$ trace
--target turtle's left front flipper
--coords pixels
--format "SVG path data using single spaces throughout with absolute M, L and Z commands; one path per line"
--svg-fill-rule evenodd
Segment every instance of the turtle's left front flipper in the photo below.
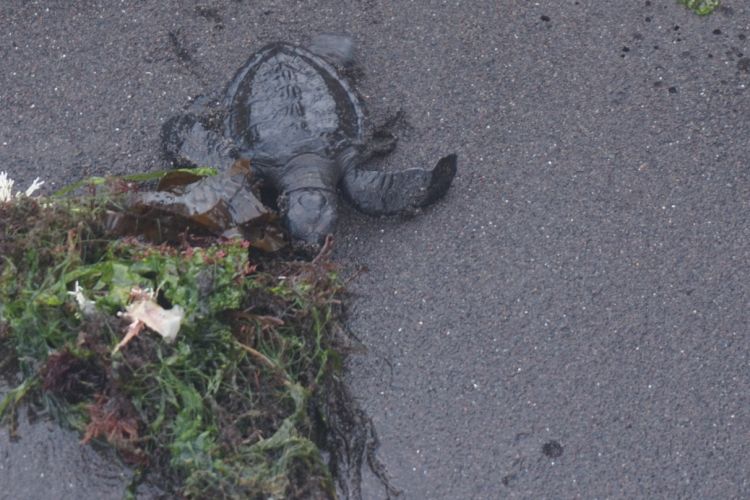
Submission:
M 429 205 L 443 196 L 449 188 L 457 169 L 457 158 L 454 153 L 441 159 L 433 169 L 412 169 L 396 172 L 381 172 L 362 170 L 353 166 L 348 168 L 341 181 L 341 187 L 344 195 L 358 210 L 371 215 L 390 215 Z

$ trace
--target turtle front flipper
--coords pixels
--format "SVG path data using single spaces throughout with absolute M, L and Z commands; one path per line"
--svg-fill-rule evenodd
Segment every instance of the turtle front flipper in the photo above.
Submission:
M 341 181 L 341 187 L 344 195 L 358 210 L 371 215 L 390 215 L 426 206 L 436 201 L 446 193 L 456 173 L 457 167 L 457 158 L 454 153 L 441 159 L 433 169 L 413 169 L 397 172 L 381 172 L 362 170 L 353 166 L 347 169 Z
M 193 114 L 189 114 L 173 117 L 162 126 L 162 141 L 166 160 L 176 167 L 212 167 L 222 171 L 228 170 L 237 158 L 235 150 L 231 143 L 217 132 L 208 128 L 201 118 Z

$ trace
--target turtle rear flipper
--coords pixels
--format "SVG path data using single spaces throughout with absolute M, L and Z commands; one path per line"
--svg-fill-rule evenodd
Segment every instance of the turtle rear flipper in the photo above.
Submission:
M 345 35 L 326 33 L 315 35 L 308 46 L 308 50 L 313 53 L 323 57 L 330 62 L 343 68 L 346 68 L 354 65 L 354 43 L 351 37 Z
M 397 147 L 398 138 L 389 130 L 384 128 L 380 128 L 375 130 L 363 151 L 362 159 L 365 160 L 378 156 L 384 156 L 392 152 Z
M 412 169 L 390 173 L 363 170 L 353 167 L 348 168 L 341 181 L 341 185 L 344 196 L 359 210 L 370 215 L 390 215 L 429 205 L 443 196 L 449 188 L 457 169 L 457 158 L 454 153 L 441 159 L 433 169 Z
M 365 161 L 376 156 L 383 156 L 392 152 L 396 147 L 398 142 L 398 138 L 394 133 L 394 129 L 398 127 L 408 126 L 404 117 L 404 111 L 400 109 L 381 124 L 375 127 L 363 151 L 362 160 Z

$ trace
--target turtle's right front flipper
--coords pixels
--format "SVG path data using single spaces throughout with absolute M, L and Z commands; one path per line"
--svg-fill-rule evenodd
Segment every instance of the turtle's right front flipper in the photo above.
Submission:
M 456 173 L 457 158 L 454 153 L 441 159 L 433 169 L 412 169 L 396 172 L 381 172 L 362 170 L 353 166 L 348 168 L 341 181 L 341 187 L 344 195 L 358 210 L 371 215 L 390 215 L 429 205 L 443 196 L 447 191 Z
M 166 159 L 176 167 L 212 167 L 222 171 L 228 170 L 237 156 L 231 143 L 216 131 L 210 129 L 199 116 L 190 113 L 185 115 L 173 117 L 162 126 L 162 141 Z

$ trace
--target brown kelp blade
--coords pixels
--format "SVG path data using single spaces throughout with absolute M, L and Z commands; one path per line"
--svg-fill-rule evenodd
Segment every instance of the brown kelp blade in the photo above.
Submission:
M 284 246 L 282 233 L 275 223 L 277 217 L 253 193 L 251 186 L 251 173 L 248 160 L 240 160 L 235 163 L 230 170 L 211 177 L 199 177 L 181 172 L 174 175 L 166 175 L 160 183 L 158 191 L 135 192 L 129 198 L 125 210 L 114 214 L 109 226 L 116 234 L 142 235 L 152 241 L 173 241 L 186 231 L 227 236 L 238 236 L 249 240 L 253 246 L 265 251 L 274 251 Z

